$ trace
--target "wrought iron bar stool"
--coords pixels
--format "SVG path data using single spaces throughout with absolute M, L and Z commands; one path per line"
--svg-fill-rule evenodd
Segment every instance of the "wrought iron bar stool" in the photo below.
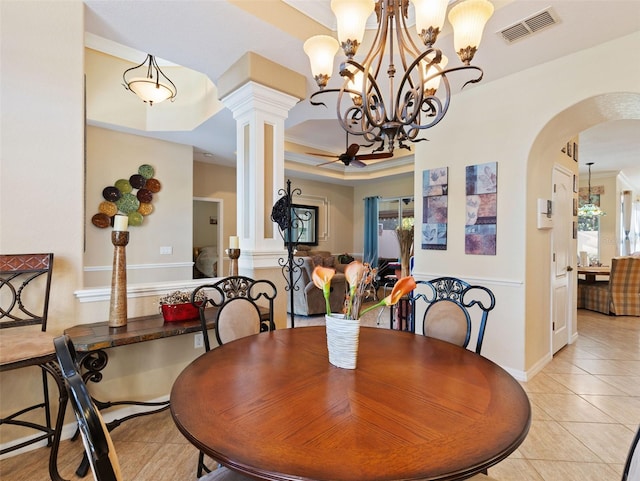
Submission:
M 53 262 L 53 253 L 31 254 L 0 255 L 0 372 L 30 367 L 38 367 L 42 372 L 42 400 L 22 408 L 0 419 L 0 424 L 18 426 L 40 433 L 19 441 L 15 444 L 1 450 L 1 455 L 45 440 L 51 449 L 49 459 L 49 468 L 51 479 L 55 481 L 61 480 L 57 467 L 57 456 L 67 400 L 67 394 L 59 367 L 57 363 L 52 341 L 54 336 L 46 332 L 49 300 Z M 54 424 L 51 415 L 51 405 L 48 388 L 48 375 L 55 381 L 59 394 L 58 412 Z M 41 409 L 44 420 L 34 422 L 32 413 Z

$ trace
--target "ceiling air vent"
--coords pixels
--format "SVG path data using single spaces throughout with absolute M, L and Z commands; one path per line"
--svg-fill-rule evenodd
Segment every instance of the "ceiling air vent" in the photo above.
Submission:
M 502 29 L 499 33 L 507 43 L 512 43 L 515 41 L 528 36 L 545 28 L 558 23 L 557 19 L 550 6 L 544 10 L 537 13 L 521 21 Z

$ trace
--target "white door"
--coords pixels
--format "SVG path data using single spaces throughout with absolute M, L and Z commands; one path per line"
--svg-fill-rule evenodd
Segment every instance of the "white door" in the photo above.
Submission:
M 571 264 L 572 259 L 576 257 L 573 251 L 573 214 L 572 210 L 573 196 L 573 173 L 557 165 L 553 172 L 553 191 L 552 204 L 553 208 L 552 253 L 551 307 L 552 353 L 555 353 L 568 343 L 571 329 L 570 328 L 571 319 L 574 311 L 572 289 L 573 274 Z

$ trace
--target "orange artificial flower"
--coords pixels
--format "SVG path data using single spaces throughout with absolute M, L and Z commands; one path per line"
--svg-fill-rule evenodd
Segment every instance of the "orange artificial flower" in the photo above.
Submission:
M 322 290 L 325 300 L 327 314 L 330 315 L 331 313 L 331 309 L 329 300 L 330 292 L 330 285 L 331 281 L 335 274 L 335 269 L 320 266 L 316 266 L 312 273 L 312 280 L 315 286 Z
M 395 305 L 401 298 L 416 288 L 416 282 L 412 276 L 406 276 L 397 281 L 389 295 L 376 304 L 362 311 L 360 315 L 363 315 L 367 312 L 378 307 Z
M 407 276 L 397 281 L 392 290 L 389 296 L 383 299 L 384 304 L 388 306 L 394 305 L 404 296 L 416 288 L 416 282 L 412 276 Z
M 345 269 L 345 277 L 349 286 L 349 299 L 347 306 L 346 318 L 351 320 L 354 297 L 362 279 L 366 272 L 366 266 L 362 263 L 354 259 Z

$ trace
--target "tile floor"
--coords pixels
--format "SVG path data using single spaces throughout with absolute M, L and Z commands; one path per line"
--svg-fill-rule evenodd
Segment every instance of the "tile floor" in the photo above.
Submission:
M 640 421 L 640 319 L 636 317 L 610 317 L 579 309 L 578 315 L 579 339 L 559 352 L 543 370 L 530 381 L 522 384 L 532 403 L 533 419 L 529 435 L 522 445 L 510 457 L 488 471 L 491 476 L 504 481 L 610 481 L 619 480 L 631 441 Z M 172 480 L 194 480 L 197 452 L 174 427 L 169 412 L 135 419 L 113 431 L 114 443 L 119 455 L 125 480 L 145 481 Z M 0 461 L 0 480 L 5 481 L 43 481 L 48 479 L 46 447 Z M 61 446 L 59 464 L 64 479 L 79 480 L 74 471 L 83 450 L 80 442 L 64 441 Z M 297 327 L 322 322 L 322 317 L 296 320 Z M 388 327 L 388 316 L 382 315 L 379 327 Z

